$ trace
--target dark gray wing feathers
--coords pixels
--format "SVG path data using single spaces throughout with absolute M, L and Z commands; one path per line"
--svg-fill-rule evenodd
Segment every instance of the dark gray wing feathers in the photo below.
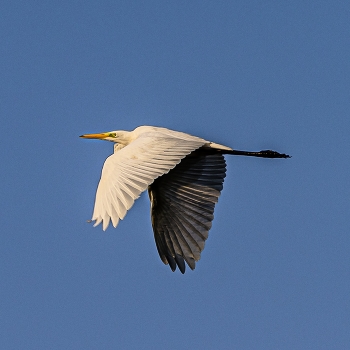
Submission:
M 195 269 L 195 262 L 199 260 L 212 224 L 214 208 L 223 187 L 223 182 L 226 175 L 226 163 L 223 155 L 218 151 L 201 148 L 188 155 L 173 169 L 166 174 L 158 178 L 149 187 L 149 194 L 151 202 L 151 217 L 157 249 L 162 261 L 170 266 L 173 272 L 178 265 L 181 272 L 185 272 L 185 261 L 191 269 Z

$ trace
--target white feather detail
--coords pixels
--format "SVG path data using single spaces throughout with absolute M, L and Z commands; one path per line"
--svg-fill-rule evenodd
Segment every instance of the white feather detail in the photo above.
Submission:
M 104 164 L 97 190 L 92 220 L 95 221 L 94 226 L 103 223 L 103 230 L 106 230 L 111 220 L 114 227 L 124 218 L 128 210 L 133 206 L 134 202 L 140 195 L 157 178 L 168 172 L 178 164 L 183 158 L 194 150 L 209 143 L 206 140 L 186 134 L 178 132 L 162 132 L 162 130 L 142 132 L 138 127 L 133 133 L 138 134 L 126 147 L 115 147 L 116 152 L 107 158 Z

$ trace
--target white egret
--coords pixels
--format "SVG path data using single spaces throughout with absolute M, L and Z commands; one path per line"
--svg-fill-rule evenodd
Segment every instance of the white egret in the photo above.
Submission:
M 195 262 L 199 260 L 212 224 L 214 208 L 220 194 L 226 174 L 226 164 L 223 154 L 242 155 L 269 158 L 289 158 L 288 155 L 269 150 L 257 152 L 240 151 L 184 133 L 170 130 L 165 128 L 148 126 L 141 126 L 130 132 L 126 131 L 114 131 L 96 134 L 90 134 L 79 136 L 84 138 L 105 140 L 114 142 L 114 153 L 106 159 L 98 186 L 92 218 L 95 227 L 101 223 L 105 231 L 111 221 L 115 228 L 143 191 L 148 190 L 151 203 L 151 218 L 155 240 L 159 255 L 164 264 L 169 264 L 172 271 L 178 266 L 181 272 L 185 273 L 185 261 L 192 270 L 195 268 Z

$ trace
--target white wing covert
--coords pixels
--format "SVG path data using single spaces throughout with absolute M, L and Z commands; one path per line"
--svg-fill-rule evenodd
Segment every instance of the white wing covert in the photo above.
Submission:
M 94 226 L 103 223 L 103 230 L 106 230 L 111 220 L 114 227 L 118 225 L 119 220 L 123 219 L 128 211 L 142 192 L 146 190 L 153 181 L 160 176 L 167 173 L 177 165 L 182 159 L 193 151 L 204 145 L 208 141 L 195 137 L 185 140 L 183 138 L 171 137 L 167 135 L 158 135 L 154 133 L 144 133 L 128 145 L 107 158 L 103 167 L 100 181 L 97 189 L 94 209 L 92 219 L 95 223 Z

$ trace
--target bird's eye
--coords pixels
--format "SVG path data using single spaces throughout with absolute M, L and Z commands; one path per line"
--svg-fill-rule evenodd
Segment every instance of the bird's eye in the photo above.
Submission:
M 109 135 L 107 136 L 115 138 L 116 137 L 116 133 L 109 133 Z

